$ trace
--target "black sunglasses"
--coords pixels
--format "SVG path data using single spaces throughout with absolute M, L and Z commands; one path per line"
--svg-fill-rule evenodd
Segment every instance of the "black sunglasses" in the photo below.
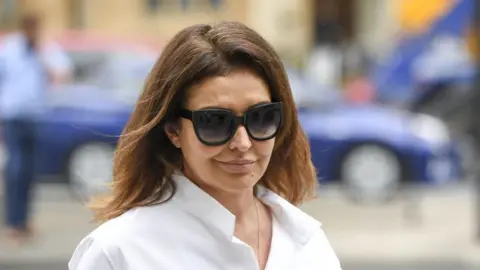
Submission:
M 192 121 L 195 132 L 197 137 L 203 144 L 211 146 L 226 144 L 234 135 L 239 125 L 243 125 L 251 138 L 258 141 L 263 141 L 271 139 L 276 136 L 283 121 L 283 106 L 281 102 L 260 104 L 250 108 L 241 116 L 236 116 L 233 111 L 226 109 L 216 109 L 218 108 L 196 110 L 194 111 L 183 109 L 179 112 L 179 116 Z

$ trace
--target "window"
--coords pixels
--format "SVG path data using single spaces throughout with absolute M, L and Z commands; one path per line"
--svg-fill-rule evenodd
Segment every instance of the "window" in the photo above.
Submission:
M 0 0 L 0 29 L 8 29 L 13 27 L 14 26 L 15 16 L 17 13 L 17 4 L 15 0 Z
M 162 10 L 180 10 L 187 11 L 185 10 L 205 9 L 205 8 L 217 10 L 221 7 L 223 0 L 147 0 L 147 8 L 150 13 L 156 13 Z
M 158 0 L 146 0 L 146 2 L 147 10 L 152 13 L 156 12 L 158 10 L 161 3 L 160 2 L 162 1 Z
M 152 55 L 128 51 L 113 51 L 109 52 L 101 51 L 70 51 L 68 53 L 73 63 L 74 69 L 74 76 L 73 81 L 75 85 L 91 86 L 96 87 L 104 93 L 116 100 L 129 103 L 136 100 L 142 89 L 145 79 L 155 63 L 156 57 Z
M 165 10 L 170 10 L 181 9 L 185 10 L 188 6 L 189 4 L 189 0 L 146 0 L 147 2 L 147 10 L 151 13 L 157 13 L 158 11 Z
M 219 9 L 221 7 L 222 1 L 223 0 L 209 0 L 211 6 L 215 9 Z
M 85 26 L 85 2 L 82 0 L 71 0 L 69 1 L 70 5 L 70 23 L 72 28 L 77 29 L 83 29 Z
M 355 12 L 354 11 L 354 0 L 317 0 L 314 2 L 315 6 L 315 42 L 317 45 L 322 44 L 338 44 L 345 40 L 349 40 L 353 35 L 354 29 L 353 25 Z

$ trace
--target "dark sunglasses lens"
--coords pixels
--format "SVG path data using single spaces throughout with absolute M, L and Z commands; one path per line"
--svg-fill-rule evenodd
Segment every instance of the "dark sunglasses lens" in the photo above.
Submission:
M 247 124 L 249 131 L 251 135 L 254 139 L 265 139 L 270 138 L 276 134 L 280 125 L 282 116 L 280 107 L 276 106 L 272 104 L 272 105 L 263 106 L 259 108 L 253 110 L 248 114 L 247 119 Z
M 200 111 L 195 114 L 193 119 L 194 127 L 200 140 L 205 141 L 203 142 L 214 144 L 222 142 L 229 139 L 233 130 L 234 126 L 234 119 L 228 112 L 218 111 L 211 110 L 211 111 Z

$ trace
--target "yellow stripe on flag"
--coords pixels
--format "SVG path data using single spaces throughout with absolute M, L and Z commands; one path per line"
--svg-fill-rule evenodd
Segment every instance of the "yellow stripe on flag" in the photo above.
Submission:
M 411 32 L 421 32 L 428 28 L 431 24 L 444 14 L 452 7 L 456 0 L 397 0 L 397 6 L 398 18 L 401 26 L 404 31 Z

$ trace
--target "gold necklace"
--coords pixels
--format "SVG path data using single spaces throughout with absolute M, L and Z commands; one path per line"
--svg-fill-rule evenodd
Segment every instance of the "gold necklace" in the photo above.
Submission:
M 254 203 L 256 211 L 257 219 L 257 253 L 256 251 L 257 260 L 259 260 L 260 256 L 260 234 L 261 236 L 260 229 L 260 219 L 259 210 L 257 205 L 257 201 L 254 197 Z

